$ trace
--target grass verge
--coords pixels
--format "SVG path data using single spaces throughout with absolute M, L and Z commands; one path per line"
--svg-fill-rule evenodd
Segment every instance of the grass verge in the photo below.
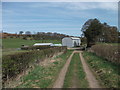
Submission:
M 73 56 L 69 67 L 65 78 L 64 85 L 63 87 L 66 88 L 70 88 L 74 87 L 79 88 L 87 88 L 88 87 L 88 83 L 85 76 L 85 71 L 84 73 L 83 68 L 80 60 L 79 53 L 75 53 Z
M 112 88 L 118 88 L 119 87 L 120 89 L 120 70 L 119 72 L 120 68 L 119 66 L 118 68 L 118 65 L 112 63 L 108 61 L 107 61 L 101 57 L 100 57 L 93 53 L 87 52 L 83 52 L 83 55 L 85 59 L 89 65 L 91 69 L 93 69 L 94 72 L 97 77 L 97 78 L 100 82 L 103 87 Z
M 35 68 L 27 75 L 20 79 L 23 81 L 20 83 L 21 84 L 16 87 L 19 88 L 51 88 L 56 78 L 59 73 L 60 69 L 62 68 L 65 63 L 67 59 L 70 55 L 72 52 L 72 50 L 68 50 L 67 53 L 65 53 L 59 56 L 55 57 L 54 61 L 55 60 L 57 61 L 55 61 L 49 65 L 48 66 L 44 66 L 38 65 L 40 66 L 35 66 Z M 61 60 L 56 60 L 59 59 Z

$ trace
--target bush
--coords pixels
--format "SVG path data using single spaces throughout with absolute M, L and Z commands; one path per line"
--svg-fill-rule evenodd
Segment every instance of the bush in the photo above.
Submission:
M 25 69 L 29 68 L 30 64 L 33 63 L 35 64 L 46 58 L 52 57 L 53 55 L 57 53 L 62 51 L 64 52 L 66 51 L 66 47 L 52 47 L 54 48 L 45 49 L 38 51 L 39 50 L 34 50 L 27 52 L 23 52 L 17 53 L 13 55 L 7 55 L 3 56 L 2 65 L 2 76 L 3 82 L 4 82 L 8 79 L 16 77 L 16 75 L 24 71 Z
M 43 46 L 22 46 L 21 49 L 24 50 L 34 50 L 39 49 L 40 50 L 49 48 L 53 48 L 50 46 L 45 45 Z
M 108 60 L 109 61 L 110 61 L 114 63 L 120 64 L 120 51 L 117 45 L 104 44 L 101 44 L 97 45 L 92 46 L 91 50 L 92 49 L 95 54 L 96 52 L 96 55 L 100 56 Z

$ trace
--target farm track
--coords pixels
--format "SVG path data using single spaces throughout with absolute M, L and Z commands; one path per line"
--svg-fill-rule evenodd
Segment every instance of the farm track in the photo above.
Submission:
M 92 88 L 101 88 L 98 82 L 90 69 L 84 59 L 80 51 L 80 59 L 83 66 L 84 72 L 86 73 L 86 77 L 89 83 L 89 87 Z
M 61 70 L 59 75 L 53 86 L 53 88 L 62 88 L 64 83 L 65 76 L 68 69 L 69 65 L 71 61 L 72 55 L 73 57 L 74 52 L 72 52 L 72 53 L 68 59 L 65 64 Z
M 92 72 L 85 61 L 81 53 L 83 52 L 81 51 L 73 51 L 73 52 L 70 56 L 66 62 L 64 66 L 61 70 L 59 75 L 53 86 L 53 88 L 62 88 L 64 83 L 65 77 L 67 71 L 72 58 L 74 53 L 79 53 L 80 58 L 83 68 L 84 71 L 86 75 L 87 80 L 89 84 L 89 88 L 101 88 L 98 81 L 96 79 Z M 73 82 L 73 86 L 70 87 L 74 88 L 79 88 L 75 85 L 76 83 L 76 81 L 71 81 Z M 73 79 L 76 80 L 76 78 Z M 74 76 L 76 76 L 75 74 Z
M 74 65 L 74 72 L 72 82 L 72 88 L 78 88 L 79 84 L 79 81 L 78 83 L 79 78 L 77 76 L 76 71 L 77 73 L 77 68 L 75 64 Z

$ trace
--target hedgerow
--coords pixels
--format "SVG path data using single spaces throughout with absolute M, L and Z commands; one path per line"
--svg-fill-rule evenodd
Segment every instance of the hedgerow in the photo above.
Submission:
M 57 53 L 62 51 L 65 52 L 66 52 L 67 48 L 66 50 L 66 47 L 52 47 L 52 48 L 40 50 L 34 50 L 27 52 L 23 52 L 17 53 L 13 55 L 7 55 L 3 56 L 2 61 L 2 75 L 3 83 L 8 80 L 15 77 L 20 73 L 27 69 L 28 67 L 29 69 L 30 64 L 33 63 L 35 64 L 45 59 L 46 58 L 52 57 L 53 55 Z
M 108 61 L 104 59 L 99 56 L 98 56 L 94 53 L 87 52 L 83 52 L 83 55 L 86 60 L 86 61 L 89 65 L 90 67 L 93 71 L 96 76 L 97 80 L 98 79 L 101 86 L 101 87 L 106 88 L 120 88 L 120 69 L 119 64 L 117 65 Z
M 115 45 L 103 44 L 100 44 L 92 46 L 92 48 L 91 48 L 94 53 L 96 53 L 96 55 L 100 56 L 111 62 L 118 64 L 120 64 L 120 50 L 118 46 L 119 45 Z
M 51 46 L 43 45 L 45 46 L 32 46 L 24 47 L 24 46 L 20 48 L 23 50 L 32 50 L 39 49 L 40 50 L 44 49 L 51 48 Z

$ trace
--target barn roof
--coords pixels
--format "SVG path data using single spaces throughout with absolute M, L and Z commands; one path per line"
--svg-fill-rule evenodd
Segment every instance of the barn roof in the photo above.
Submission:
M 35 43 L 34 46 L 38 45 L 42 46 L 47 45 L 53 45 L 53 43 Z

